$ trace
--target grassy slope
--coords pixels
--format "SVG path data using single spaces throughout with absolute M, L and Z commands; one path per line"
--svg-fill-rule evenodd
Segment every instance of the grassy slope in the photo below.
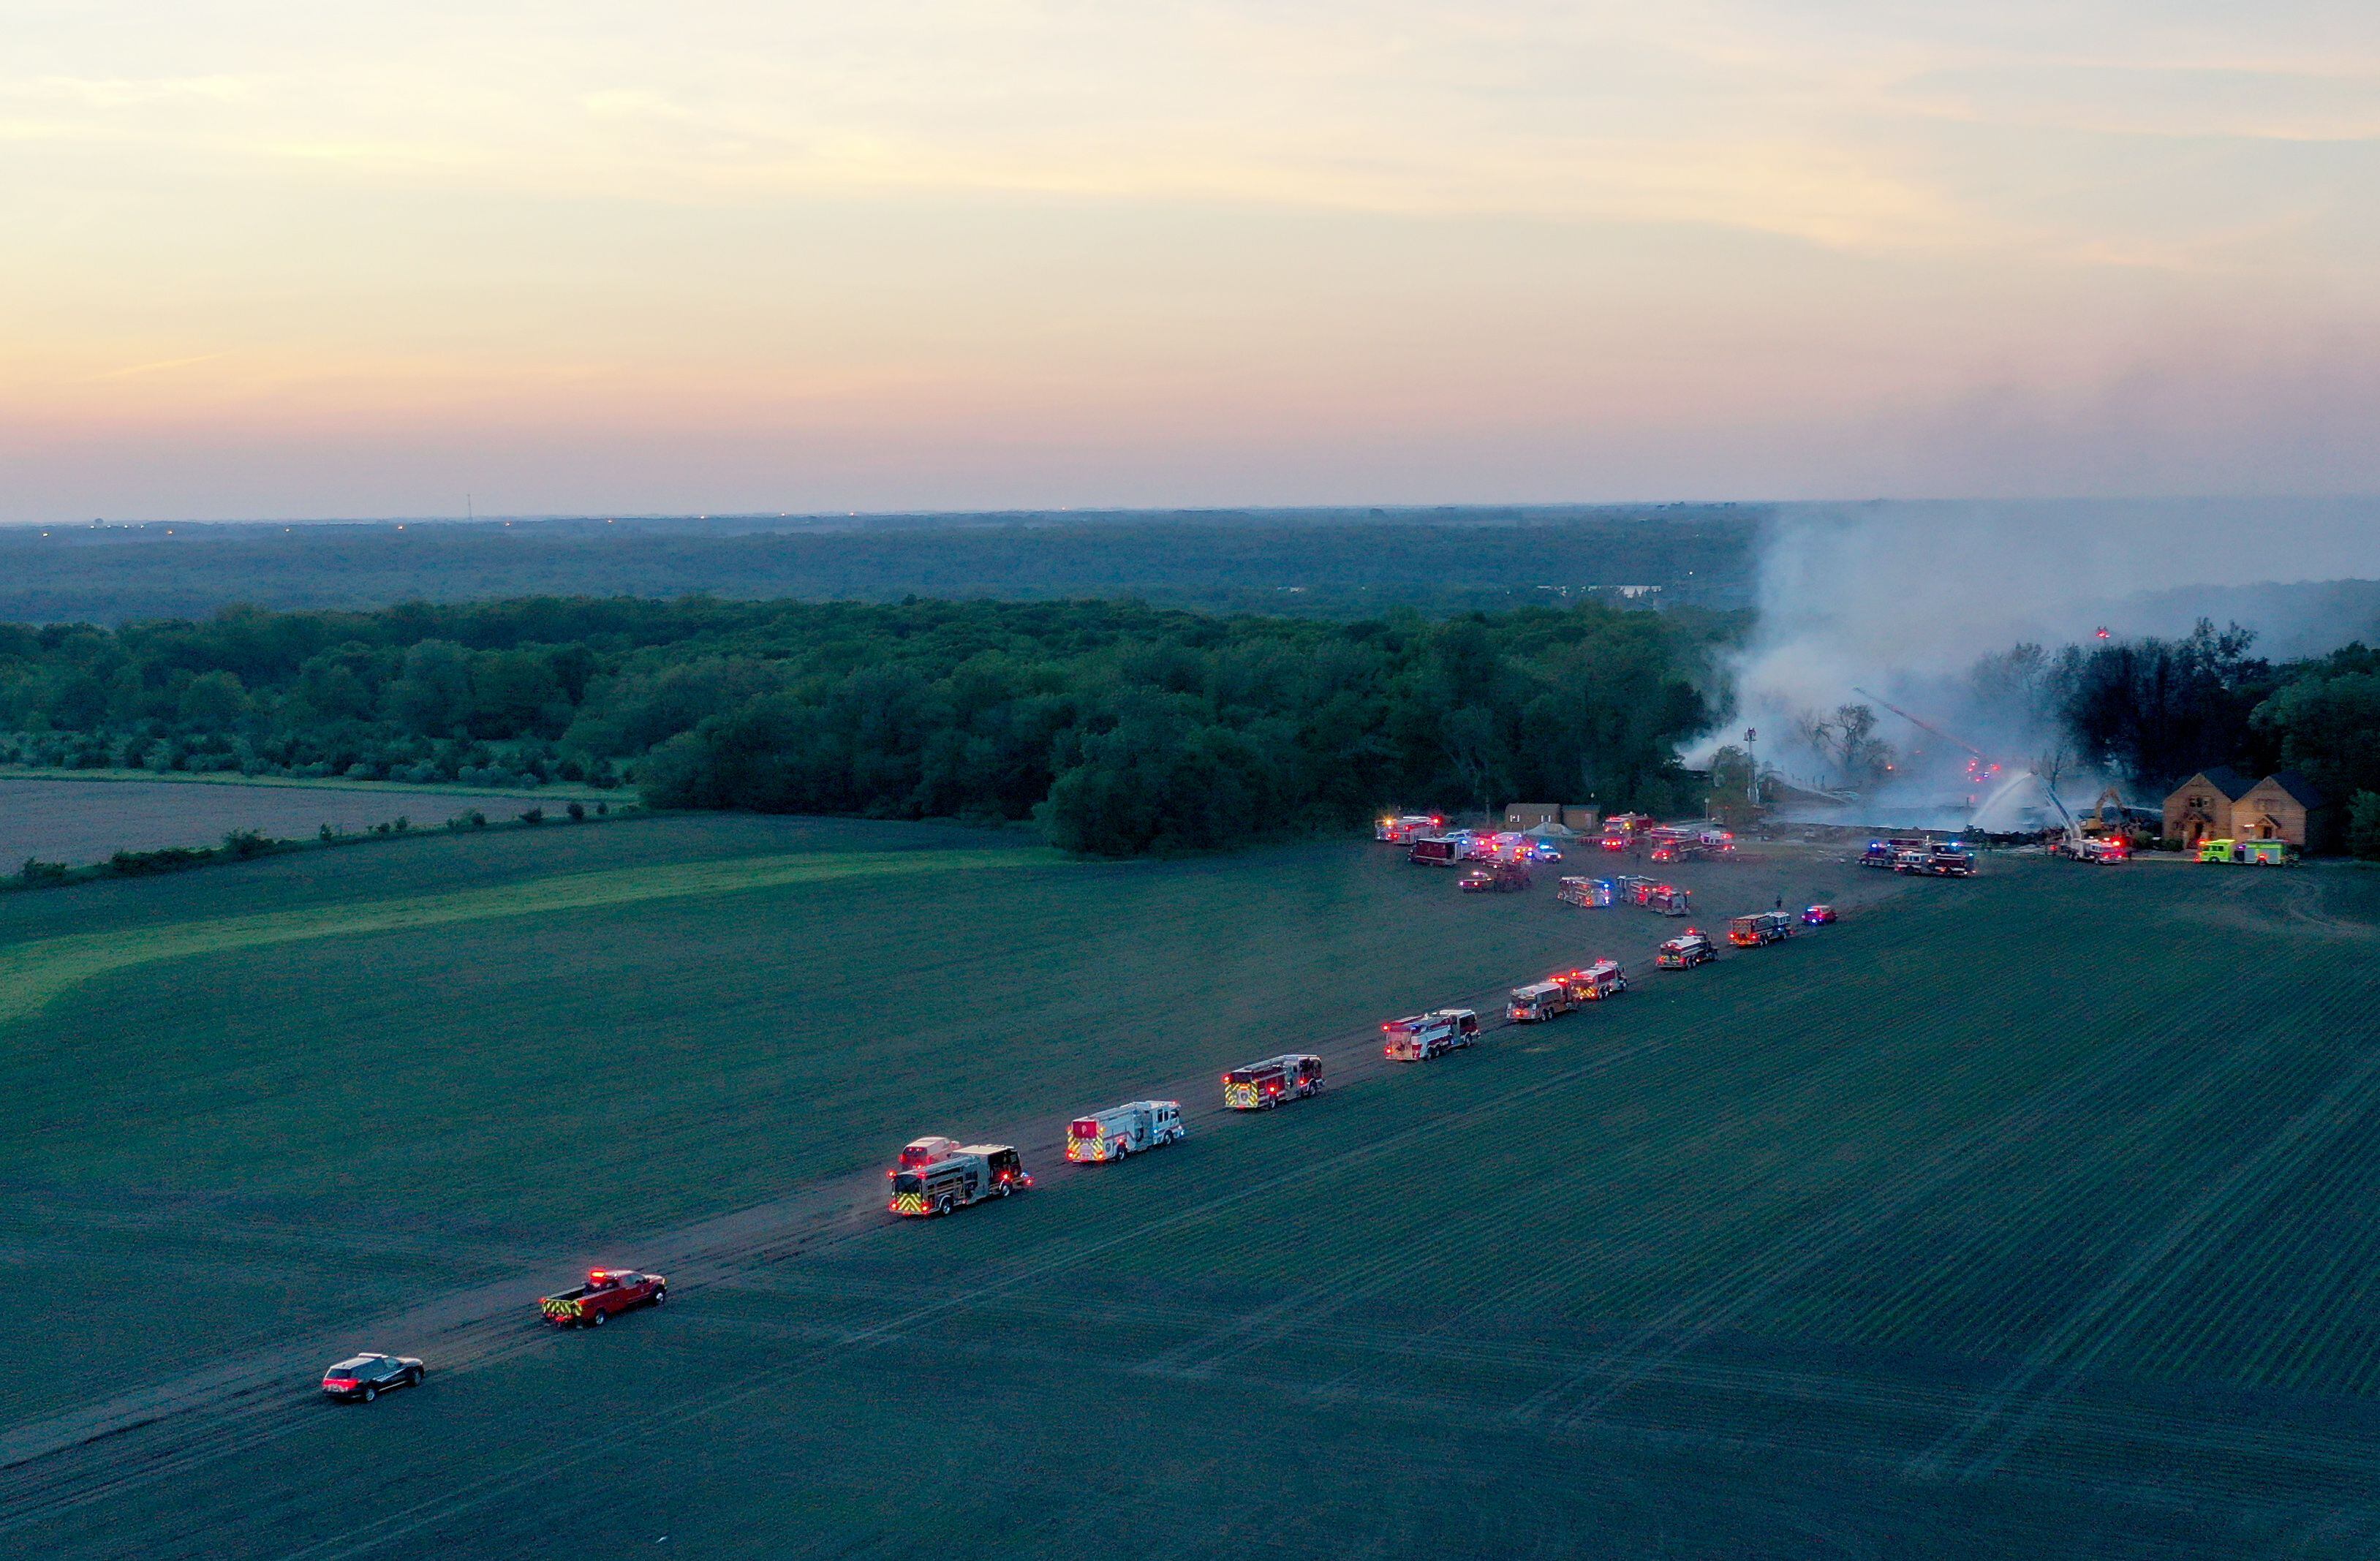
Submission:
M 894 1229 L 705 1290 L 668 1316 L 533 1353 L 276 1443 L 232 1486 L 138 1492 L 65 1542 L 95 1549 L 172 1511 L 276 1553 L 334 1531 L 310 1491 L 345 1470 L 429 1496 L 487 1479 L 476 1499 L 383 1538 L 410 1552 L 556 1554 L 594 1528 L 698 1554 L 911 1554 L 919 1541 L 1021 1556 L 1132 1525 L 1196 1546 L 1303 1553 L 2362 1555 L 2375 1522 L 2370 1292 L 2380 1278 L 2376 888 L 2367 876 L 2037 867 L 1932 886 L 1821 936 L 1650 985 L 1619 1005 L 1197 1138 L 1154 1159 L 925 1229 Z M 240 1251 L 269 1225 L 297 1295 L 322 1205 L 386 1210 L 398 1228 L 492 1254 L 553 1224 L 636 1228 L 845 1166 L 920 1126 L 917 1104 L 1062 1111 L 1194 1065 L 1484 986 L 1579 948 L 1582 925 L 1649 940 L 1650 923 L 1559 915 L 1546 900 L 1460 903 L 1439 879 L 1324 847 L 1213 864 L 888 876 L 496 924 L 282 945 L 228 973 L 206 961 L 124 972 L 75 992 L 37 1023 L 77 1034 L 91 1071 L 9 1126 L 0 1174 L 40 1180 L 78 1252 Z M 432 1079 L 426 1105 L 355 1141 L 309 1123 L 347 1069 Z M 66 1204 L 120 1206 L 123 1190 L 203 1202 L 198 1230 L 112 1240 Z M 596 1423 L 625 1401 L 641 1434 L 589 1463 L 540 1427 Z M 67 1376 L 52 1344 L 17 1337 L 8 1379 Z M 584 1181 L 525 1174 L 555 1144 Z M 58 1062 L 11 1048 L 12 1089 Z M 222 1349 L 248 1325 L 211 1318 L 193 1343 Z M 558 1040 L 613 1035 L 617 1048 L 570 1058 Z M 501 1124 L 460 1119 L 511 1100 Z

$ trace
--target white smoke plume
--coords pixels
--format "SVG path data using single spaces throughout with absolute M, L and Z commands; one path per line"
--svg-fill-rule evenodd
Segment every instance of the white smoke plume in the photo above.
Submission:
M 2255 628 L 2258 653 L 2277 657 L 2317 653 L 2352 639 L 2380 637 L 2380 500 L 2252 500 L 1912 502 L 1784 506 L 1763 538 L 1753 636 L 1730 667 L 1736 708 L 1729 722 L 1685 756 L 1695 764 L 1754 727 L 1761 763 L 1814 788 L 1851 784 L 1840 752 L 1808 743 L 1809 724 L 1845 705 L 1869 704 L 1879 718 L 1874 737 L 1896 749 L 1893 770 L 1870 777 L 1851 823 L 1961 826 L 1998 779 L 2016 775 L 2057 745 L 2057 732 L 2017 678 L 1980 688 L 1972 674 L 1978 659 L 2028 641 L 2057 649 L 2109 635 L 2183 635 L 2202 615 Z M 2060 793 L 2089 797 L 2098 778 L 2062 774 Z M 2003 768 L 1970 772 L 1968 744 Z M 1946 740 L 1888 711 L 1885 701 L 1941 730 Z

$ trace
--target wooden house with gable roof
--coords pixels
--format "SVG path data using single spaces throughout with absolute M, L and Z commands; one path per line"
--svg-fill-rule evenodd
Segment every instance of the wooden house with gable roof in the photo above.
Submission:
M 2168 794 L 2164 803 L 2164 834 L 2192 849 L 2209 839 L 2277 840 L 2305 848 L 2325 799 L 2302 775 L 2285 770 L 2255 781 L 2227 767 L 2216 767 L 2192 776 Z

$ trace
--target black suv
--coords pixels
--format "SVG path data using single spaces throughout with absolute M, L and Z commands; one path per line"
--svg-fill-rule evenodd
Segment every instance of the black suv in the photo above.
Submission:
M 425 1373 L 424 1363 L 419 1359 L 365 1353 L 339 1361 L 325 1372 L 321 1386 L 325 1394 L 336 1399 L 372 1401 L 382 1392 L 419 1384 Z

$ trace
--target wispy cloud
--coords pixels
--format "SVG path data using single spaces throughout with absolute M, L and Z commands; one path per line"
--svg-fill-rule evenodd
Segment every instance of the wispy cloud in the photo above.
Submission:
M 229 355 L 223 353 L 209 354 L 164 359 L 123 367 L 84 376 L 81 382 L 97 383 L 116 381 L 159 373 L 222 359 Z

